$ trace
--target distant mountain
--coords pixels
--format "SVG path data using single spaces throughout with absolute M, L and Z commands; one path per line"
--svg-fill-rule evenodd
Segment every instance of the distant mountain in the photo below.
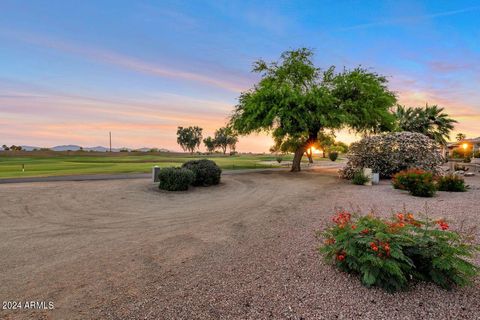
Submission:
M 50 148 L 53 151 L 77 151 L 81 149 L 81 146 L 75 145 L 59 145 L 61 146 L 57 146 Z
M 87 147 L 82 150 L 86 151 L 90 151 L 101 152 L 106 152 L 110 149 L 102 146 L 97 146 L 95 147 Z M 114 152 L 118 152 L 119 150 L 119 149 L 117 150 L 112 148 L 113 153 Z
M 160 148 L 154 148 L 142 147 L 144 148 L 135 149 L 135 151 L 140 152 L 150 152 L 152 150 L 155 152 L 170 152 L 170 150 L 162 148 L 158 149 Z
M 150 150 L 155 149 L 156 152 L 170 152 L 170 150 L 162 148 L 159 149 L 155 148 L 144 147 L 139 149 L 121 148 L 112 148 L 112 152 L 119 152 L 123 150 L 133 151 L 134 150 L 138 152 L 150 152 Z M 60 145 L 49 148 L 47 148 L 53 151 L 78 151 L 82 149 L 82 147 L 78 145 Z M 97 146 L 95 147 L 84 147 L 82 151 L 103 152 L 108 152 L 109 148 L 101 146 Z M 32 146 L 21 146 L 23 151 L 29 151 L 40 150 L 42 147 Z M 0 151 L 4 151 L 0 147 Z
M 31 146 L 26 146 L 22 145 L 21 148 L 22 146 L 22 150 L 27 151 L 39 150 L 40 148 L 41 147 Z

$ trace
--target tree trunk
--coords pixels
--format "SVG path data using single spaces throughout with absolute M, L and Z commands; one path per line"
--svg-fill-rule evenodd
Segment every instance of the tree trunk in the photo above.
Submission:
M 305 151 L 305 147 L 303 146 L 301 146 L 297 148 L 295 152 L 293 161 L 292 163 L 291 172 L 297 172 L 301 171 L 301 168 L 300 163 L 301 165 L 301 160 Z

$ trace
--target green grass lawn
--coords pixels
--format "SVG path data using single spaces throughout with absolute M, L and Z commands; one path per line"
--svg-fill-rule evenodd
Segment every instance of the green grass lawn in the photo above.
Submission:
M 237 155 L 233 156 L 213 155 L 191 155 L 179 153 L 101 153 L 79 152 L 0 152 L 0 178 L 57 176 L 64 175 L 115 173 L 142 173 L 151 172 L 151 168 L 156 165 L 161 167 L 174 166 L 180 166 L 185 162 L 194 159 L 206 158 L 213 160 L 223 169 L 238 169 L 279 167 L 274 155 Z M 292 155 L 287 155 L 282 158 L 286 161 L 292 161 Z M 325 160 L 317 156 L 314 160 Z M 22 172 L 22 164 L 25 168 L 25 172 Z

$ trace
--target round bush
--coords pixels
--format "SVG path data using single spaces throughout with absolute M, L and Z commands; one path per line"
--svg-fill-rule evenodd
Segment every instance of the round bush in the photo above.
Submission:
M 190 170 L 185 168 L 169 167 L 160 169 L 158 176 L 159 180 L 159 189 L 170 191 L 181 191 L 188 190 L 189 185 L 193 183 L 195 179 L 195 174 Z
M 458 192 L 463 192 L 467 191 L 468 186 L 466 185 L 464 180 L 463 178 L 453 174 L 449 174 L 438 178 L 437 183 L 437 188 L 439 191 Z
M 332 151 L 334 152 L 330 152 L 329 155 L 328 154 L 330 160 L 332 161 L 336 161 L 338 157 L 338 152 Z
M 372 168 L 373 172 L 379 173 L 382 178 L 388 178 L 403 170 L 411 168 L 417 168 L 437 173 L 440 165 L 443 163 L 443 158 L 438 151 L 438 145 L 432 140 L 423 134 L 407 132 L 400 132 L 366 137 L 358 142 L 352 144 L 347 155 L 348 161 L 344 169 L 342 169 L 341 174 L 344 178 L 351 179 L 356 171 L 362 168 Z
M 419 169 L 408 169 L 395 174 L 392 180 L 392 183 L 395 189 L 408 190 L 413 196 L 424 197 L 432 197 L 435 195 L 436 189 L 434 177 L 432 173 Z
M 203 159 L 201 160 L 195 160 L 189 161 L 183 164 L 182 167 L 191 170 L 195 174 L 195 178 L 192 184 L 195 186 L 207 186 L 219 184 L 221 177 L 221 173 L 222 171 L 215 162 L 207 159 Z

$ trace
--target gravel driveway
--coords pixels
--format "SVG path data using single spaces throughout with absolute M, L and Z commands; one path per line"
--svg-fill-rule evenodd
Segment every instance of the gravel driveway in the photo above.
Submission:
M 440 193 L 432 199 L 415 198 L 392 188 L 388 182 L 372 187 L 355 186 L 337 178 L 332 171 L 293 173 L 283 172 L 248 173 L 224 176 L 221 185 L 176 193 L 161 192 L 144 179 L 131 180 L 33 183 L 0 185 L 0 287 L 1 301 L 53 301 L 54 310 L 2 310 L 0 316 L 10 319 L 36 318 L 53 319 L 437 319 L 480 319 L 480 280 L 470 287 L 448 292 L 431 285 L 418 284 L 408 292 L 388 294 L 380 290 L 363 288 L 356 278 L 340 272 L 322 261 L 315 250 L 318 244 L 313 231 L 326 226 L 335 208 L 355 209 L 366 213 L 372 209 L 386 216 L 404 207 L 415 212 L 427 210 L 432 217 L 446 217 L 453 227 L 477 225 L 480 221 L 480 179 L 476 177 L 467 180 L 473 189 L 465 193 Z

